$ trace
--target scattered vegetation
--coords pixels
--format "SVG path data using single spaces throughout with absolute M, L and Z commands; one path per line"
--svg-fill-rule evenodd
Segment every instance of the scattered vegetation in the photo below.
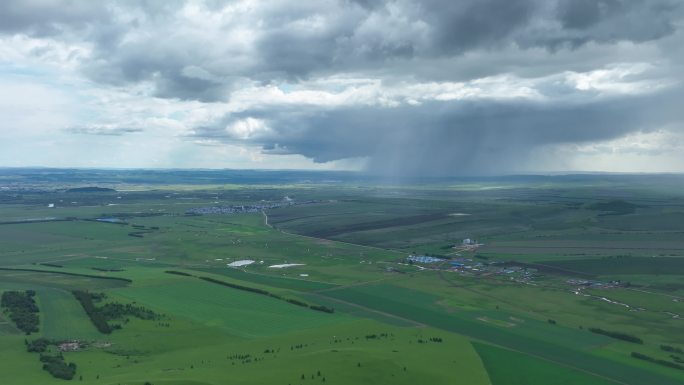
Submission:
M 420 339 L 417 340 L 418 343 L 427 343 L 431 342 L 438 343 L 442 343 L 443 341 L 444 340 L 440 337 L 431 337 L 426 340 Z

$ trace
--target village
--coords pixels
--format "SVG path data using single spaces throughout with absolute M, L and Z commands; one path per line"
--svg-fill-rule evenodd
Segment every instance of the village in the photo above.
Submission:
M 507 276 L 511 280 L 523 283 L 531 283 L 538 273 L 538 269 L 511 265 L 501 262 L 491 262 L 484 260 L 480 260 L 477 256 L 472 258 L 460 256 L 448 258 L 443 258 L 425 255 L 417 255 L 411 254 L 406 259 L 406 264 L 416 266 L 422 270 L 426 269 L 448 271 L 459 273 L 472 276 L 490 276 L 494 275 Z
M 312 201 L 314 200 L 298 202 L 293 199 L 286 196 L 282 201 L 271 202 L 263 201 L 259 203 L 244 205 L 212 206 L 193 208 L 186 211 L 186 214 L 191 215 L 227 215 L 249 213 L 258 213 L 265 210 L 291 206 L 319 203 L 319 201 Z
M 467 237 L 459 244 L 452 247 L 454 252 L 445 256 L 423 255 L 413 253 L 408 256 L 402 264 L 415 266 L 422 270 L 437 270 L 454 272 L 470 276 L 480 277 L 501 276 L 506 277 L 510 280 L 518 283 L 535 285 L 535 279 L 540 279 L 542 275 L 539 268 L 518 262 L 490 261 L 488 257 L 475 253 L 483 244 Z M 584 289 L 611 289 L 625 286 L 624 282 L 616 281 L 605 282 L 598 280 L 567 278 L 560 282 L 567 286 L 569 291 L 579 295 Z M 472 253 L 472 257 L 463 255 L 466 253 Z

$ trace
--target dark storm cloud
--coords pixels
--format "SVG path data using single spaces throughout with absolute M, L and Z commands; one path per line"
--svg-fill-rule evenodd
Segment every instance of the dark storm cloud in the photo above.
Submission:
M 461 1 L 450 1 L 431 0 L 421 3 L 421 17 L 430 25 L 434 27 L 431 37 L 432 51 L 437 54 L 459 53 L 477 47 L 490 47 L 500 45 L 506 41 L 514 32 L 525 27 L 531 18 L 537 16 L 538 3 L 534 1 L 509 1 L 487 0 Z
M 592 41 L 603 42 L 612 42 L 622 40 L 641 42 L 658 39 L 675 32 L 674 20 L 675 16 L 681 9 L 681 3 L 670 1 L 583 0 L 563 0 L 558 3 L 557 15 L 565 33 L 559 36 L 549 35 L 547 42 L 551 44 L 566 43 L 576 46 Z
M 534 151 L 550 145 L 573 143 L 586 143 L 614 139 L 636 131 L 647 132 L 684 119 L 684 113 L 678 104 L 684 95 L 684 90 L 676 87 L 656 95 L 604 99 L 600 101 L 581 101 L 551 104 L 544 102 L 435 101 L 415 106 L 381 107 L 358 106 L 333 109 L 269 109 L 250 111 L 231 115 L 212 126 L 197 129 L 195 136 L 228 142 L 245 140 L 262 147 L 265 153 L 290 154 L 301 154 L 319 162 L 358 157 L 369 157 L 369 171 L 393 175 L 454 175 L 495 173 L 534 168 Z M 271 128 L 247 139 L 239 138 L 226 128 L 246 118 L 262 119 Z M 536 169 L 546 166 L 539 164 Z
M 32 35 L 55 35 L 63 32 L 63 28 L 81 28 L 100 21 L 107 15 L 102 3 L 95 1 L 63 0 L 59 1 L 24 0 L 2 0 L 0 4 L 0 32 L 9 33 L 22 33 Z
M 445 58 L 460 59 L 463 53 L 494 50 L 512 45 L 526 49 L 540 47 L 554 52 L 562 48 L 577 48 L 590 42 L 601 44 L 623 41 L 641 42 L 658 39 L 673 33 L 675 20 L 680 17 L 681 6 L 670 0 L 633 1 L 613 0 L 584 1 L 564 0 L 557 1 L 539 0 L 510 1 L 502 0 L 424 0 L 426 1 L 371 2 L 367 1 L 343 2 L 323 31 L 291 29 L 287 22 L 306 19 L 310 14 L 291 13 L 288 20 L 277 19 L 276 28 L 268 23 L 257 44 L 260 62 L 268 67 L 267 76 L 305 77 L 313 73 L 325 73 L 331 71 L 359 71 L 372 70 L 381 65 L 391 64 L 396 72 L 403 68 L 396 63 L 406 62 L 410 68 L 421 60 Z M 259 78 L 260 74 L 255 70 L 254 77 Z M 583 15 L 588 19 L 582 24 Z

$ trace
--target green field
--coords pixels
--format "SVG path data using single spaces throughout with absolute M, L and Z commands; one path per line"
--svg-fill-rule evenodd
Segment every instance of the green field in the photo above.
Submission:
M 43 335 L 48 338 L 63 339 L 89 339 L 98 338 L 99 334 L 88 319 L 82 308 L 74 299 L 72 294 L 64 290 L 52 289 L 38 290 L 39 306 L 43 314 L 41 327 Z
M 47 351 L 56 354 L 59 343 L 79 341 L 79 349 L 61 353 L 66 361 L 78 365 L 73 381 L 86 384 L 176 384 L 215 385 L 227 383 L 256 384 L 364 384 L 563 385 L 576 384 L 671 385 L 684 383 L 684 370 L 630 357 L 633 351 L 675 364 L 684 356 L 662 350 L 661 344 L 684 349 L 684 237 L 684 189 L 680 180 L 663 175 L 660 184 L 637 176 L 600 179 L 590 177 L 466 180 L 424 184 L 388 185 L 351 182 L 228 182 L 220 178 L 184 183 L 175 176 L 151 174 L 149 183 L 109 173 L 104 183 L 118 191 L 66 192 L 84 182 L 28 176 L 0 193 L 0 290 L 36 290 L 40 331 L 23 336 L 3 309 L 0 319 L 0 369 L 11 384 L 64 384 L 41 369 L 40 354 L 27 352 L 25 343 L 43 336 L 53 341 Z M 106 317 L 113 332 L 101 334 L 72 291 L 85 289 L 96 295 L 95 309 L 129 309 Z M 278 206 L 235 213 L 192 213 L 188 209 L 247 206 L 265 203 Z M 639 337 L 641 345 L 588 331 L 591 327 Z M 409 253 L 442 258 L 436 263 L 409 262 Z M 80 180 L 96 186 L 102 175 L 84 172 Z M 255 262 L 235 268 L 226 266 L 241 259 Z M 465 238 L 477 240 L 477 247 L 462 247 Z M 144 318 L 133 309 L 145 309 L 155 316 Z M 233 287 L 199 279 L 205 276 Z M 285 196 L 297 203 L 282 205 Z
M 315 328 L 349 321 L 345 316 L 314 311 L 261 295 L 223 287 L 199 280 L 189 280 L 181 278 L 162 281 L 157 284 L 135 288 L 120 289 L 113 291 L 117 296 L 163 310 L 174 317 L 181 317 L 191 320 L 199 325 L 224 329 L 227 334 L 243 337 L 260 337 L 278 335 L 295 330 Z

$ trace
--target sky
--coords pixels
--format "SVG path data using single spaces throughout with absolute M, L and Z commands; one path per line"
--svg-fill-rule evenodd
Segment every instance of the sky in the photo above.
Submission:
M 298 0 L 174 1 L 1 0 L 0 5 L 0 167 L 191 168 L 359 170 L 375 174 L 395 176 L 490 175 L 587 171 L 616 172 L 684 172 L 684 0 Z

